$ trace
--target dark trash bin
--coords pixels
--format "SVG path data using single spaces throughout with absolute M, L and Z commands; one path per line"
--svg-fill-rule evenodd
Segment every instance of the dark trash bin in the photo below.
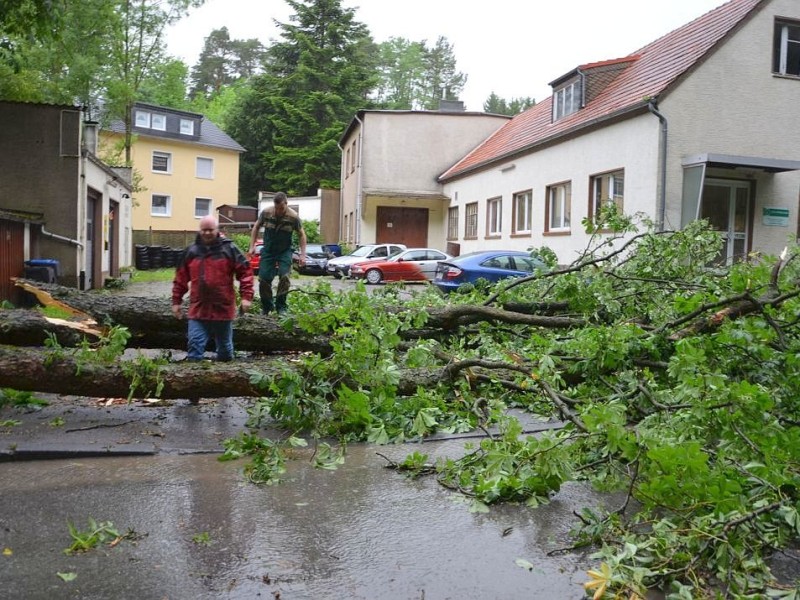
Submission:
M 57 279 L 60 274 L 60 268 L 59 261 L 54 259 L 33 259 L 25 261 L 24 278 L 45 283 L 57 283 Z

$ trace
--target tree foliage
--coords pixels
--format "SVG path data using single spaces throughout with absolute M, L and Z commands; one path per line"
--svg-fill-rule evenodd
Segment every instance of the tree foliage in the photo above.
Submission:
M 440 37 L 433 48 L 429 48 L 425 41 L 411 41 L 401 37 L 393 37 L 379 45 L 379 84 L 372 96 L 378 106 L 384 109 L 416 110 L 429 109 L 439 109 L 439 99 L 456 100 L 463 89 L 467 76 L 455 71 L 456 61 L 453 48 L 444 37 Z
M 226 26 L 211 32 L 205 39 L 205 43 L 196 65 L 192 68 L 190 97 L 201 95 L 208 99 L 220 94 L 225 87 L 243 79 L 247 79 L 260 72 L 262 63 L 265 57 L 265 48 L 257 39 L 241 40 L 231 39 Z
M 269 48 L 264 73 L 253 77 L 238 102 L 229 121 L 229 133 L 248 150 L 241 162 L 240 191 L 243 198 L 255 197 L 259 190 L 284 190 L 293 195 L 314 195 L 319 187 L 338 187 L 340 156 L 337 140 L 356 111 L 365 107 L 367 94 L 375 85 L 375 48 L 366 26 L 355 20 L 354 10 L 342 8 L 340 0 L 286 0 L 295 11 L 288 23 L 278 23 L 281 38 Z
M 535 105 L 536 103 L 534 99 L 530 97 L 518 98 L 514 98 L 507 100 L 498 96 L 493 91 L 484 103 L 483 108 L 484 112 L 504 115 L 513 116 L 522 112 Z
M 442 485 L 471 499 L 476 511 L 500 502 L 524 502 L 532 508 L 549 501 L 566 481 L 584 481 L 604 490 L 620 490 L 625 498 L 617 509 L 603 514 L 587 508 L 578 515 L 574 548 L 593 548 L 599 567 L 589 572 L 585 588 L 597 597 L 644 598 L 648 590 L 663 590 L 671 598 L 710 598 L 724 588 L 730 597 L 790 597 L 798 589 L 775 581 L 768 566 L 771 554 L 800 540 L 800 377 L 800 319 L 800 256 L 796 247 L 784 257 L 752 256 L 746 262 L 714 267 L 723 240 L 701 222 L 677 232 L 628 233 L 624 239 L 600 232 L 606 224 L 587 224 L 595 232 L 590 247 L 571 265 L 494 286 L 478 285 L 445 299 L 435 294 L 420 294 L 396 311 L 398 287 L 387 286 L 382 294 L 327 297 L 323 281 L 315 294 L 296 294 L 292 321 L 311 332 L 331 335 L 334 352 L 328 357 L 309 355 L 281 375 L 261 378 L 270 394 L 253 409 L 250 436 L 267 416 L 291 430 L 338 438 L 342 444 L 360 440 L 381 443 L 423 438 L 435 432 L 483 429 L 488 437 L 466 448 L 463 456 L 431 462 L 418 452 L 394 467 L 416 475 L 434 474 Z M 444 302 L 481 318 L 463 324 L 457 333 L 409 343 L 402 332 L 424 327 L 431 307 Z M 399 370 L 420 365 L 440 370 L 439 385 L 419 387 L 413 396 L 397 393 Z M 518 406 L 542 417 L 561 421 L 563 426 L 543 434 L 527 435 L 506 409 Z M 229 441 L 230 452 L 240 452 L 254 437 Z M 272 481 L 269 465 L 262 460 L 263 476 Z

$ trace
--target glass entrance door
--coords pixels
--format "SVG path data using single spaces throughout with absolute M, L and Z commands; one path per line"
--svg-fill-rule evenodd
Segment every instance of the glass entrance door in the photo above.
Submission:
M 707 179 L 703 187 L 700 215 L 700 219 L 707 219 L 713 229 L 721 232 L 725 241 L 720 257 L 721 262 L 730 263 L 734 260 L 742 260 L 745 256 L 749 246 L 750 186 L 748 182 L 731 181 Z

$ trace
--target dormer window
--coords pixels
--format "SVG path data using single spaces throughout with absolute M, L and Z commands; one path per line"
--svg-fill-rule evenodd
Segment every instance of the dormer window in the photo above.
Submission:
M 554 91 L 553 98 L 553 102 L 552 117 L 554 122 L 577 111 L 581 108 L 581 91 L 580 80 L 576 80 Z
M 194 120 L 181 118 L 180 121 L 180 132 L 182 135 L 186 135 L 190 136 L 194 135 Z

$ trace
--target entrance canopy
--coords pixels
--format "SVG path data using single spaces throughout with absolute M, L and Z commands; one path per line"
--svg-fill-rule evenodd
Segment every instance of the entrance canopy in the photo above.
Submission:
M 733 169 L 738 168 L 757 169 L 772 173 L 800 170 L 800 161 L 746 156 L 731 155 L 708 153 L 686 156 L 682 161 L 682 165 L 686 167 L 704 164 L 709 167 L 725 168 L 729 168 Z
M 690 222 L 698 219 L 702 200 L 702 192 L 707 168 L 717 168 L 759 170 L 769 173 L 776 173 L 789 171 L 800 170 L 800 161 L 758 157 L 707 153 L 685 156 L 682 161 L 684 172 L 682 198 L 681 227 L 685 227 Z

